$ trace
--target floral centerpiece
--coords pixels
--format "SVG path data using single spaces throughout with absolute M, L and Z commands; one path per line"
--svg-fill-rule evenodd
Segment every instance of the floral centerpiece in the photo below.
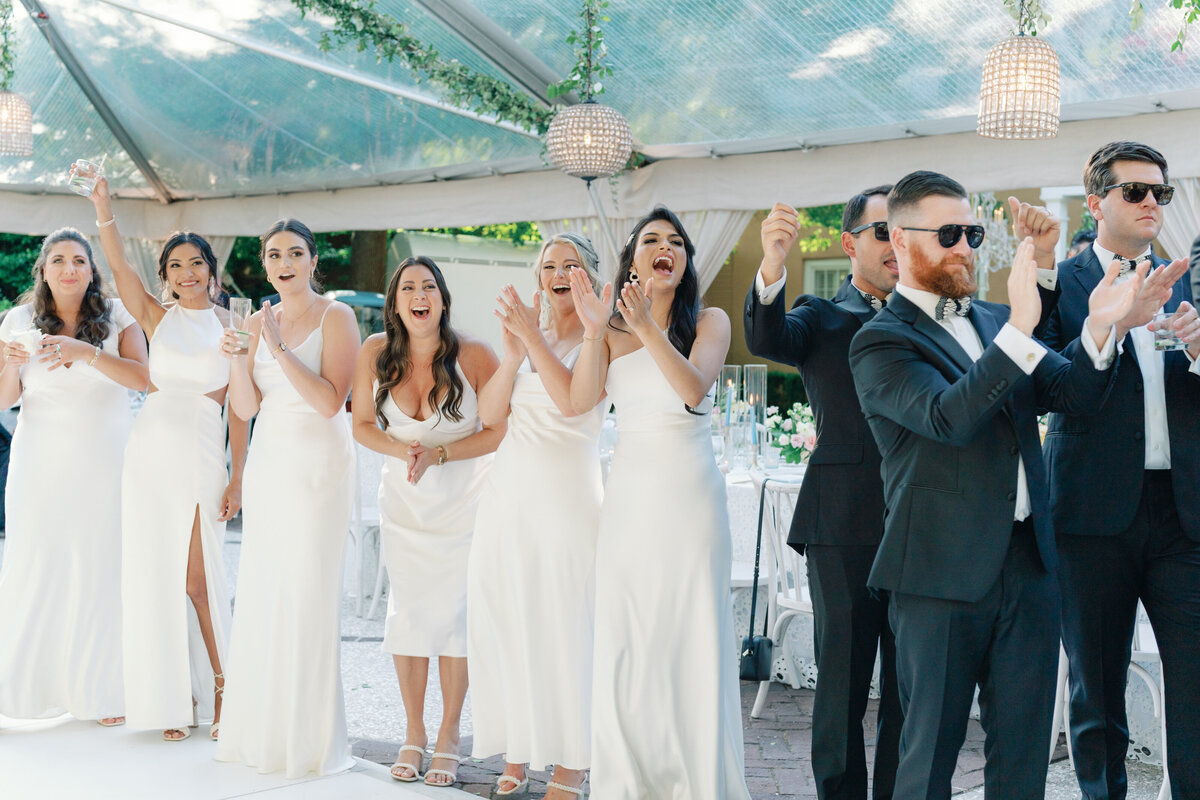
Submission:
M 777 406 L 768 406 L 766 410 L 766 425 L 771 444 L 780 448 L 783 460 L 788 463 L 806 463 L 816 446 L 815 420 L 811 409 L 807 404 L 795 403 L 786 411 L 786 415 L 781 415 Z

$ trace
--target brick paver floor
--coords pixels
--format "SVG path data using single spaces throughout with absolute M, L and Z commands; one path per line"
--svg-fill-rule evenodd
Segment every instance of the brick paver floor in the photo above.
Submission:
M 757 689 L 757 685 L 743 684 L 741 693 L 743 718 L 749 721 L 744 730 L 746 749 L 746 779 L 754 800 L 808 800 L 817 796 L 810 768 L 812 690 L 794 690 L 782 685 L 773 685 L 763 715 L 758 720 L 749 720 L 749 714 Z M 954 783 L 956 794 L 983 785 L 983 733 L 977 721 L 972 720 L 968 728 L 967 740 L 961 753 Z M 469 793 L 486 798 L 503 767 L 502 758 L 497 757 L 481 762 L 465 761 L 459 770 L 460 786 Z M 385 765 L 392 764 L 400 743 L 360 740 L 354 743 L 354 755 Z M 530 772 L 532 797 L 540 797 L 545 789 L 546 773 Z M 462 752 L 470 752 L 470 737 L 463 737 Z M 867 721 L 873 721 L 876 703 L 871 701 Z M 874 739 L 874 729 L 872 724 L 867 731 L 868 742 Z M 873 748 L 867 747 L 868 762 L 873 760 Z

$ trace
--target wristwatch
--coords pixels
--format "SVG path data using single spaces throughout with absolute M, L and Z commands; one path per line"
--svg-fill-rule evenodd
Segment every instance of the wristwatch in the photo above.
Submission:
M 445 447 L 439 444 L 436 448 L 439 454 L 439 456 L 437 464 L 440 466 L 445 464 L 447 459 L 447 452 Z
M 286 343 L 281 340 L 278 346 L 275 351 L 277 353 L 281 353 L 287 350 Z

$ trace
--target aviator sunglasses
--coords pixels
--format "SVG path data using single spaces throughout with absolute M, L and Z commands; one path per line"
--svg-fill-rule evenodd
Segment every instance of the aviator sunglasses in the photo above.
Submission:
M 1115 188 L 1121 188 L 1123 199 L 1127 202 L 1133 204 L 1141 203 L 1145 198 L 1148 192 L 1152 193 L 1158 206 L 1166 206 L 1172 201 L 1175 190 L 1173 186 L 1165 184 L 1150 184 L 1143 182 L 1125 182 L 1106 186 L 1103 190 L 1105 194 Z
M 935 229 L 904 226 L 904 229 L 937 233 L 938 242 L 943 247 L 947 249 L 954 247 L 965 233 L 968 246 L 973 249 L 978 249 L 984 240 L 986 231 L 982 225 L 947 224 Z
M 857 234 L 869 228 L 874 228 L 874 236 L 876 240 L 883 242 L 889 241 L 889 231 L 887 221 L 878 221 L 857 226 L 849 230 L 848 233 L 853 234 Z

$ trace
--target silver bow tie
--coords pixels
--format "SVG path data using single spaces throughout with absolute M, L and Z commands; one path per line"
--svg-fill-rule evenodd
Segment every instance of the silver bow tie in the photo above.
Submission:
M 941 297 L 935 307 L 935 320 L 942 321 L 945 317 L 947 313 L 953 313 L 961 317 L 966 315 L 970 309 L 971 301 L 970 295 L 959 298 Z

